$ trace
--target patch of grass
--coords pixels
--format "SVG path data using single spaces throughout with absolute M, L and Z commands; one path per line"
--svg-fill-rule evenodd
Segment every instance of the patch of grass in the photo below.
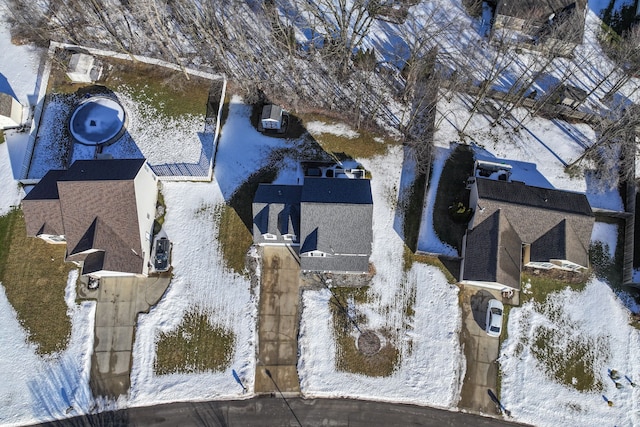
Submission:
M 521 302 L 533 301 L 537 311 L 548 318 L 550 322 L 560 327 L 542 325 L 535 328 L 531 342 L 523 341 L 522 348 L 528 345 L 540 366 L 552 379 L 566 386 L 581 391 L 600 391 L 603 386 L 600 380 L 596 375 L 598 368 L 595 364 L 597 360 L 603 359 L 599 355 L 605 354 L 607 346 L 606 337 L 595 337 L 579 335 L 574 332 L 580 327 L 567 317 L 561 306 L 552 303 L 553 294 L 568 288 L 576 292 L 584 288 L 584 282 L 569 283 L 565 281 L 547 277 L 541 277 L 523 273 L 523 283 L 531 283 L 530 287 L 521 293 Z M 505 312 L 506 317 L 511 307 L 507 306 Z
M 337 370 L 375 377 L 383 377 L 390 376 L 396 368 L 399 361 L 399 350 L 392 344 L 389 332 L 382 332 L 386 342 L 377 354 L 368 356 L 358 351 L 355 337 L 351 334 L 354 329 L 354 321 L 363 332 L 367 328 L 363 327 L 367 319 L 355 311 L 354 305 L 369 302 L 368 287 L 358 288 L 336 287 L 331 289 L 334 296 L 331 300 L 331 308 L 333 316 L 334 333 L 336 338 L 337 350 L 336 360 Z M 344 312 L 349 313 L 350 319 Z
M 245 257 L 248 250 L 253 242 L 252 235 L 247 229 L 240 217 L 234 209 L 228 205 L 219 205 L 216 209 L 216 217 L 219 223 L 218 234 L 218 240 L 220 243 L 225 261 L 228 268 L 233 270 L 239 274 L 245 273 Z
M 464 145 L 459 145 L 447 160 L 444 165 L 439 182 L 429 184 L 438 186 L 433 213 L 433 222 L 435 232 L 442 241 L 461 251 L 462 239 L 466 230 L 467 222 L 455 222 L 449 212 L 449 207 L 458 203 L 468 204 L 469 198 L 469 190 L 466 190 L 466 182 L 468 177 L 472 175 L 474 161 L 473 154 L 470 148 Z
M 109 65 L 105 67 L 102 79 L 97 83 L 114 91 L 125 92 L 131 95 L 135 101 L 142 103 L 154 108 L 156 112 L 166 117 L 177 118 L 186 114 L 205 115 L 211 81 L 207 79 L 190 75 L 188 80 L 184 73 L 155 65 L 121 59 L 109 58 L 98 58 Z M 63 93 L 72 93 L 93 85 L 72 83 L 66 75 L 66 68 L 72 52 L 57 50 L 53 63 L 49 83 L 48 92 Z
M 0 144 L 4 143 L 5 141 L 4 132 L 2 131 L 0 131 Z
M 232 332 L 220 327 L 212 327 L 206 314 L 188 312 L 176 330 L 168 333 L 162 333 L 157 343 L 154 370 L 157 375 L 162 375 L 176 373 L 198 373 L 212 371 L 223 371 L 229 367 L 233 353 L 235 342 L 235 337 Z
M 388 144 L 395 142 L 387 139 L 381 141 L 377 140 L 379 136 L 366 130 L 357 130 L 358 136 L 354 138 L 349 138 L 328 133 L 314 134 L 315 140 L 328 152 L 333 153 L 336 157 L 341 158 L 363 159 L 386 154 L 388 150 Z M 330 124 L 337 124 L 336 120 L 322 115 L 303 114 L 300 118 L 302 119 L 304 125 L 312 121 L 321 121 Z
M 37 352 L 42 355 L 48 355 L 65 350 L 71 331 L 71 325 L 64 296 L 69 273 L 73 268 L 72 264 L 64 262 L 65 246 L 48 244 L 40 239 L 27 237 L 24 218 L 21 210 L 15 209 L 5 216 L 0 217 L 0 279 L 5 288 L 8 300 L 17 312 L 18 320 L 28 333 L 29 341 L 37 346 Z
M 446 279 L 448 283 L 452 284 L 456 284 L 457 280 L 446 265 L 442 261 L 442 260 L 435 256 L 420 254 L 416 254 L 410 251 L 406 245 L 403 253 L 404 261 L 404 265 L 405 271 L 409 270 L 414 262 L 422 263 L 436 267 L 444 274 Z
M 538 326 L 534 332 L 534 340 L 531 346 L 532 353 L 540 364 L 544 366 L 546 372 L 558 382 L 568 387 L 572 387 L 579 391 L 602 391 L 603 385 L 600 379 L 595 376 L 596 370 L 594 352 L 606 347 L 604 337 L 593 338 L 574 334 L 569 324 L 563 322 L 563 328 L 552 328 L 545 326 Z
M 588 278 L 589 277 L 585 275 L 581 277 L 584 279 L 576 282 L 570 282 L 556 279 L 544 276 L 534 275 L 527 272 L 523 271 L 521 275 L 522 289 L 520 296 L 521 304 L 532 300 L 539 303 L 543 303 L 548 297 L 552 293 L 561 291 L 567 288 L 576 291 L 582 290 Z
M 416 252 L 422 214 L 427 178 L 426 174 L 419 174 L 414 181 L 408 191 L 406 202 L 404 205 L 403 233 L 405 238 L 405 244 L 414 252 Z

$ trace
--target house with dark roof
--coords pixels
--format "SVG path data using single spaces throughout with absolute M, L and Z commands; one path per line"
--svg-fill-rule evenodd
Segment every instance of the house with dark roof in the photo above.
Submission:
M 595 218 L 585 194 L 560 190 L 530 186 L 521 182 L 474 177 L 471 185 L 470 205 L 474 210 L 464 241 L 461 281 L 501 290 L 507 289 L 520 290 L 520 276 L 522 267 L 533 267 L 546 269 L 557 268 L 572 270 L 583 270 L 589 267 L 588 251 Z
M 492 37 L 498 36 L 507 41 L 519 40 L 531 48 L 545 50 L 558 55 L 569 55 L 577 45 L 582 43 L 587 6 L 587 0 L 497 0 L 492 33 Z M 511 30 L 516 32 L 521 36 L 516 38 L 510 37 L 504 38 L 501 30 Z
M 25 197 L 22 202 L 27 235 L 41 238 L 50 243 L 66 244 L 66 260 L 82 266 L 82 274 L 97 278 L 109 275 L 148 275 L 157 197 L 157 179 L 144 159 L 110 159 L 106 160 L 81 160 L 74 162 L 68 170 L 50 170 Z
M 369 257 L 371 253 L 373 205 L 370 183 L 368 179 L 305 177 L 303 185 L 282 185 L 260 184 L 253 202 L 253 229 L 254 243 L 260 245 L 289 245 L 299 248 L 301 271 L 306 272 L 364 273 L 369 272 Z

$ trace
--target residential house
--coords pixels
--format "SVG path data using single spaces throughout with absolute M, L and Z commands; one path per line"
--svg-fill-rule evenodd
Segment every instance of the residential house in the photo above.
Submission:
M 497 35 L 506 41 L 514 41 L 523 42 L 525 47 L 541 50 L 560 55 L 570 55 L 577 45 L 582 43 L 584 32 L 584 26 L 587 9 L 587 0 L 498 0 L 496 5 L 492 37 Z M 514 31 L 519 37 L 503 37 L 505 32 Z
M 108 160 L 81 160 L 74 162 L 68 170 L 50 170 L 23 199 L 22 205 L 25 218 L 27 235 L 39 237 L 48 242 L 66 244 L 66 261 L 74 262 L 82 267 L 82 274 L 97 278 L 109 275 L 148 275 L 157 197 L 157 179 L 144 159 L 112 159 Z
M 0 130 L 19 127 L 22 123 L 23 113 L 23 107 L 11 94 L 0 92 Z
M 303 185 L 281 185 L 261 184 L 257 190 L 253 205 L 254 243 L 261 245 L 278 244 L 299 247 L 301 271 L 306 272 L 364 273 L 369 272 L 369 257 L 371 253 L 373 204 L 369 179 L 342 178 L 305 177 Z
M 475 177 L 471 184 L 470 206 L 474 209 L 474 214 L 469 224 L 464 243 L 461 281 L 500 290 L 520 290 L 520 275 L 523 267 L 549 268 L 559 268 L 571 270 L 583 270 L 589 267 L 588 252 L 594 220 L 594 216 L 586 196 L 580 193 L 530 186 L 521 182 Z

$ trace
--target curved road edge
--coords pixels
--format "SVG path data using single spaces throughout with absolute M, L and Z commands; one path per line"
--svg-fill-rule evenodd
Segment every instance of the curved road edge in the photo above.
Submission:
M 163 426 L 200 426 L 223 427 L 248 426 L 309 426 L 358 427 L 403 425 L 435 427 L 449 426 L 464 427 L 507 426 L 520 426 L 525 425 L 503 420 L 463 412 L 404 404 L 346 399 L 329 399 L 273 398 L 266 395 L 245 400 L 171 403 L 153 406 L 139 407 L 82 416 L 40 424 L 44 426 Z

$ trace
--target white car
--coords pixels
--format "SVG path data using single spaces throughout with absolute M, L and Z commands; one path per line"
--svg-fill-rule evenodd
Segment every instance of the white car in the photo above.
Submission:
M 486 317 L 486 331 L 489 336 L 495 337 L 499 337 L 501 332 L 503 312 L 504 308 L 502 303 L 496 299 L 491 299 L 488 304 L 487 312 Z

